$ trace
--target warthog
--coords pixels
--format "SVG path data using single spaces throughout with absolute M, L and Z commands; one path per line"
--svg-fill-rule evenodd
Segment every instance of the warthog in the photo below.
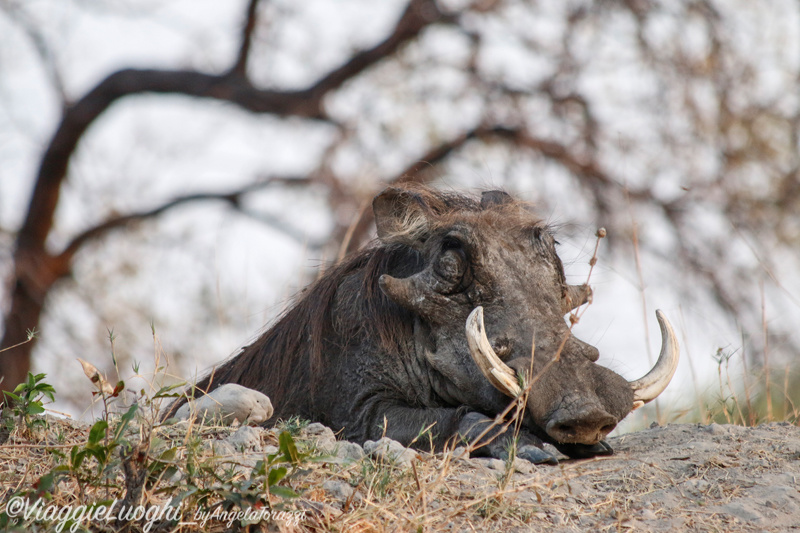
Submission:
M 603 439 L 630 411 L 658 396 L 675 372 L 679 351 L 674 333 L 662 314 L 658 313 L 664 343 L 658 363 L 644 378 L 631 382 L 597 363 L 598 349 L 574 337 L 563 316 L 587 301 L 587 286 L 568 286 L 551 231 L 525 204 L 500 191 L 485 191 L 480 198 L 416 187 L 390 187 L 373 200 L 378 239 L 375 244 L 343 260 L 301 293 L 295 303 L 268 331 L 197 384 L 202 391 L 235 382 L 269 395 L 275 408 L 273 420 L 294 415 L 325 424 L 355 443 L 387 436 L 407 445 L 440 447 L 453 437 L 474 441 L 530 383 L 515 453 L 534 462 L 556 462 L 553 456 L 541 448 L 546 441 L 571 458 L 613 453 Z M 493 439 L 473 454 L 505 458 L 514 431 L 496 426 L 488 432 Z

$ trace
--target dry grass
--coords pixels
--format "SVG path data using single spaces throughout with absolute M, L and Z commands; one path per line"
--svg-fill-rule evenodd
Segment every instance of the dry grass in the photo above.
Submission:
M 759 500 L 753 488 L 795 483 L 800 473 L 800 429 L 775 424 L 752 429 L 679 425 L 652 429 L 611 439 L 618 455 L 581 461 L 565 461 L 557 466 L 534 467 L 518 459 L 512 466 L 496 460 L 463 458 L 461 449 L 442 454 L 418 453 L 409 467 L 368 457 L 348 463 L 320 453 L 300 429 L 295 440 L 299 451 L 311 453 L 295 473 L 280 484 L 300 494 L 292 500 L 273 495 L 264 498 L 276 509 L 299 512 L 303 518 L 298 523 L 269 521 L 242 527 L 246 531 L 496 531 L 644 531 L 667 527 L 713 531 L 771 530 L 759 521 L 753 530 L 734 513 L 739 502 Z M 209 498 L 203 503 L 184 497 L 181 520 L 191 521 L 193 512 L 237 501 L 231 494 L 251 477 L 255 455 L 266 460 L 272 448 L 256 452 L 217 454 L 200 444 L 223 439 L 237 428 L 196 425 L 187 430 L 186 425 L 155 427 L 150 435 L 153 458 L 162 450 L 175 447 L 174 463 L 185 473 L 188 462 L 196 466 L 193 483 L 208 490 Z M 69 420 L 49 418 L 50 427 L 29 440 L 14 434 L 0 449 L 0 481 L 6 502 L 12 493 L 34 496 L 41 487 L 40 480 L 64 461 L 72 445 L 85 445 L 90 427 Z M 68 476 L 59 483 L 47 504 L 62 507 L 125 498 L 125 473 L 120 469 L 104 483 L 81 483 Z M 165 475 L 142 493 L 141 503 L 146 506 L 162 505 L 186 489 L 186 480 L 176 483 Z M 159 531 L 228 531 L 225 522 L 182 524 L 167 521 L 156 525 Z M 278 429 L 261 430 L 262 446 L 278 446 Z M 102 531 L 143 530 L 144 524 L 127 523 L 94 528 Z M 31 520 L 21 530 L 52 530 L 56 522 Z M 334 481 L 353 489 L 351 495 L 338 495 L 325 484 Z M 215 465 L 215 476 L 200 472 L 200 465 Z
M 555 467 L 532 467 L 522 460 L 510 465 L 497 461 L 457 458 L 459 452 L 440 454 L 419 453 L 410 468 L 367 458 L 348 464 L 325 460 L 303 463 L 301 472 L 283 483 L 300 494 L 300 498 L 288 500 L 275 496 L 268 497 L 274 507 L 303 512 L 303 519 L 297 524 L 273 522 L 249 526 L 252 532 L 272 527 L 284 531 L 548 531 L 555 527 L 564 530 L 630 531 L 647 530 L 648 521 L 671 523 L 679 518 L 680 527 L 713 531 L 737 530 L 737 518 L 707 507 L 726 505 L 746 495 L 748 484 L 732 471 L 743 470 L 748 478 L 774 471 L 798 470 L 800 449 L 780 448 L 788 441 L 778 438 L 767 444 L 756 442 L 745 455 L 743 448 L 754 439 L 725 437 L 721 442 L 731 449 L 714 451 L 710 457 L 700 457 L 695 450 L 671 447 L 677 443 L 686 447 L 693 434 L 670 441 L 653 433 L 664 427 L 618 438 L 611 442 L 619 454 L 613 457 L 583 461 L 569 461 Z M 65 462 L 72 447 L 85 445 L 90 427 L 66 420 L 49 418 L 50 427 L 27 440 L 15 433 L 0 449 L 0 484 L 5 502 L 14 493 L 35 497 L 43 477 Z M 205 447 L 198 452 L 197 442 L 219 441 L 234 430 L 230 428 L 197 425 L 189 428 L 167 427 L 155 428 L 150 436 L 154 458 L 159 450 L 176 448 L 174 461 L 184 468 L 191 455 L 195 465 L 217 463 L 217 478 L 197 476 L 196 485 L 208 488 L 212 495 L 206 505 L 207 510 L 231 498 L 216 488 L 248 481 L 254 463 L 238 454 L 216 455 Z M 58 485 L 47 504 L 63 507 L 125 498 L 125 476 L 120 468 L 114 477 L 102 483 L 81 483 L 67 476 Z M 164 479 L 144 491 L 141 504 L 160 505 L 180 493 L 181 486 Z M 226 531 L 225 523 L 211 521 L 207 525 L 163 523 L 162 531 Z M 332 479 L 353 488 L 353 495 L 338 499 L 322 485 Z M 24 524 L 25 530 L 50 530 L 54 522 L 32 520 Z M 278 446 L 277 430 L 263 432 L 263 445 Z M 677 515 L 664 508 L 665 498 L 679 500 L 682 511 Z M 198 508 L 184 500 L 184 520 Z M 299 438 L 297 447 L 306 451 L 311 445 Z M 786 459 L 795 459 L 787 470 Z M 113 523 L 106 531 L 119 530 Z M 124 524 L 137 531 L 136 524 Z

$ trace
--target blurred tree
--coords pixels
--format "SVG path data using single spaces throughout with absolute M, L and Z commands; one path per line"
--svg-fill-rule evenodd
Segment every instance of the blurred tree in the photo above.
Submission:
M 322 101 L 326 95 L 377 62 L 393 54 L 406 42 L 416 37 L 425 26 L 435 22 L 443 22 L 446 18 L 433 1 L 414 0 L 409 3 L 392 32 L 377 46 L 355 54 L 344 64 L 305 89 L 290 92 L 257 88 L 247 76 L 247 65 L 253 32 L 256 26 L 259 0 L 249 0 L 238 54 L 228 71 L 216 75 L 186 70 L 124 69 L 111 74 L 75 103 L 67 102 L 58 127 L 42 157 L 26 217 L 16 236 L 14 256 L 14 276 L 11 292 L 11 305 L 4 319 L 4 331 L 0 349 L 6 349 L 0 362 L 0 372 L 10 390 L 25 378 L 29 368 L 33 342 L 25 342 L 38 325 L 49 292 L 58 280 L 70 275 L 74 256 L 86 243 L 104 236 L 109 231 L 143 219 L 157 216 L 174 207 L 192 201 L 217 199 L 236 206 L 241 197 L 254 187 L 221 194 L 196 194 L 175 199 L 147 212 L 116 216 L 83 231 L 57 253 L 47 252 L 45 244 L 52 227 L 63 181 L 67 178 L 69 162 L 79 142 L 91 124 L 119 99 L 142 93 L 172 93 L 225 100 L 252 112 L 321 120 L 328 120 Z M 303 180 L 291 180 L 296 185 Z
M 680 0 L 535 2 L 508 0 L 413 0 L 392 6 L 398 14 L 371 46 L 352 37 L 360 28 L 346 27 L 336 37 L 357 50 L 338 58 L 315 41 L 315 33 L 336 23 L 313 17 L 314 2 L 305 9 L 290 2 L 246 2 L 237 48 L 225 64 L 207 68 L 122 69 L 112 73 L 73 101 L 59 71 L 45 25 L 36 26 L 35 8 L 7 0 L 0 7 L 9 24 L 20 27 L 38 50 L 51 82 L 63 99 L 58 125 L 41 156 L 28 209 L 15 235 L 7 290 L 0 367 L 6 389 L 24 378 L 35 344 L 18 345 L 40 321 L 54 287 L 75 274 L 75 259 L 113 232 L 199 202 L 218 201 L 302 241 L 288 219 L 252 212 L 250 199 L 265 190 L 324 191 L 333 220 L 324 245 L 329 256 L 338 257 L 362 245 L 370 236 L 369 198 L 384 184 L 401 180 L 435 181 L 452 186 L 501 185 L 571 223 L 608 227 L 613 254 L 639 266 L 637 286 L 665 282 L 683 304 L 738 324 L 747 353 L 791 357 L 800 350 L 800 340 L 788 320 L 768 320 L 773 309 L 783 316 L 798 316 L 796 269 L 800 247 L 798 131 L 800 112 L 796 88 L 800 71 L 797 4 L 764 5 L 745 1 Z M 65 238 L 54 238 L 54 219 L 79 148 L 95 123 L 120 101 L 143 94 L 178 95 L 226 102 L 250 113 L 287 119 L 275 127 L 295 127 L 298 120 L 327 131 L 323 150 L 312 150 L 310 169 L 302 174 L 268 171 L 221 192 L 195 192 L 162 198 L 147 208 L 121 213 L 113 210 Z M 288 63 L 306 68 L 287 69 L 283 81 L 275 73 Z M 650 268 L 641 273 L 642 255 Z

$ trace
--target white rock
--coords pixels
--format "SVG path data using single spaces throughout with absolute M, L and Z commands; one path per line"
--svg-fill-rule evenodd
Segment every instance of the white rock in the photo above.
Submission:
M 364 457 L 364 451 L 360 445 L 346 441 L 337 442 L 334 452 L 335 457 L 344 464 L 348 464 L 360 460 Z
M 347 483 L 336 480 L 325 480 L 322 485 L 323 490 L 331 497 L 336 500 L 344 502 L 353 496 L 355 489 Z
M 220 456 L 225 456 L 234 454 L 236 450 L 231 444 L 225 441 L 219 440 L 210 440 L 203 442 L 203 448 L 210 451 L 215 455 Z
M 478 457 L 480 458 L 471 458 L 470 461 L 472 464 L 484 468 L 500 472 L 504 472 L 506 468 L 506 463 L 502 460 L 494 458 Z
M 325 454 L 332 454 L 336 449 L 337 443 L 335 435 L 331 429 L 319 423 L 311 423 L 301 431 L 301 438 L 309 440 L 316 449 Z
M 463 446 L 459 446 L 454 449 L 452 453 L 452 457 L 457 460 L 466 460 L 470 459 L 470 454 L 467 448 Z
M 410 466 L 413 459 L 417 456 L 416 452 L 403 446 L 398 442 L 383 436 L 379 441 L 366 441 L 363 446 L 364 452 L 379 460 L 391 462 L 403 466 Z
M 224 440 L 232 446 L 235 450 L 244 452 L 247 451 L 261 451 L 262 434 L 264 433 L 264 429 L 247 426 L 242 426 Z
M 241 424 L 252 423 L 258 424 L 265 421 L 271 417 L 274 411 L 270 399 L 262 393 L 236 384 L 225 384 L 194 401 L 186 403 L 176 412 L 175 417 L 181 420 L 185 420 L 193 416 L 205 421 L 216 421 L 228 425 L 237 419 Z
M 525 475 L 529 475 L 536 471 L 534 464 L 524 459 L 519 458 L 515 458 L 513 464 L 515 471 Z

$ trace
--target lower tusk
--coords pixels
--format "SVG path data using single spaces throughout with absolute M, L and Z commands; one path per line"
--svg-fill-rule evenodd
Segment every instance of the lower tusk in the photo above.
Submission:
M 634 393 L 633 410 L 654 399 L 665 390 L 672 378 L 677 368 L 680 354 L 680 348 L 674 331 L 663 313 L 659 309 L 656 314 L 661 329 L 662 341 L 662 347 L 658 360 L 653 368 L 643 377 L 629 383 Z

